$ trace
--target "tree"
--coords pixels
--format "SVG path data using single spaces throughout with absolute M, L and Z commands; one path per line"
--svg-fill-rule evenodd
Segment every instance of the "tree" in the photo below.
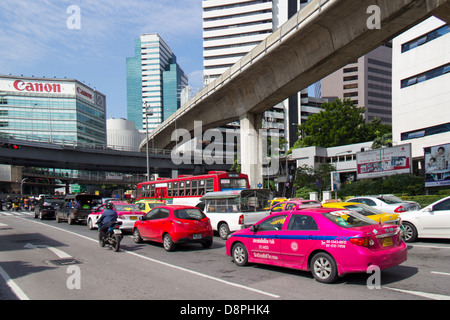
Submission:
M 348 99 L 341 100 L 339 99 L 332 102 L 325 103 L 321 105 L 324 110 L 319 113 L 311 115 L 304 123 L 298 126 L 300 139 L 295 143 L 294 147 L 302 147 L 317 146 L 326 148 L 336 146 L 352 144 L 370 141 L 391 131 L 391 126 L 382 124 L 380 118 L 373 118 L 370 122 L 366 123 L 363 116 L 365 112 L 364 107 L 357 107 Z

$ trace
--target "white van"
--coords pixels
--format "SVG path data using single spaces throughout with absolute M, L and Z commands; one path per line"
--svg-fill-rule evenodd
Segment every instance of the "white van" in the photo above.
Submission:
M 244 190 L 239 190 L 215 192 L 206 193 L 200 200 L 204 203 L 204 211 L 207 217 L 211 220 L 211 224 L 214 231 L 218 231 L 220 237 L 225 240 L 231 232 L 246 228 L 254 224 L 269 215 L 270 211 L 265 208 L 267 203 L 271 198 L 271 192 L 267 189 L 248 189 Z

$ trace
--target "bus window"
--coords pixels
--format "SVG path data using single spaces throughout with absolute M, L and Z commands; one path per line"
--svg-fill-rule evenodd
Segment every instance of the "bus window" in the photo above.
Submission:
M 199 180 L 198 191 L 198 195 L 204 195 L 205 193 L 205 180 L 201 179 L 203 180 Z
M 178 195 L 178 182 L 173 182 L 173 194 L 171 194 L 175 197 L 179 196 Z
M 185 195 L 188 196 L 192 195 L 191 194 L 190 185 L 191 185 L 191 181 L 186 181 L 185 191 Z
M 184 185 L 185 183 L 183 182 L 179 182 L 179 196 L 184 196 L 185 194 Z
M 206 182 L 206 192 L 210 192 L 214 191 L 214 179 L 207 179 Z
M 172 191 L 173 186 L 172 188 L 172 183 L 168 183 L 167 192 L 168 197 L 172 197 L 173 191 L 172 193 L 173 189 Z
M 155 197 L 155 185 L 152 184 L 151 187 L 150 193 L 150 197 L 153 198 Z
M 192 180 L 192 196 L 198 196 L 198 189 L 197 191 L 198 180 Z

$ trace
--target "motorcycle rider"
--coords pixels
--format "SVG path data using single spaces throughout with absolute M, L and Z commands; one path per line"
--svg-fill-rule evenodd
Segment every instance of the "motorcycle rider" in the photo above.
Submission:
M 112 203 L 108 203 L 100 218 L 98 219 L 97 224 L 99 224 L 100 232 L 100 236 L 101 238 L 105 238 L 108 230 L 110 226 L 111 226 L 116 222 L 118 217 L 117 213 L 114 209 L 114 207 Z

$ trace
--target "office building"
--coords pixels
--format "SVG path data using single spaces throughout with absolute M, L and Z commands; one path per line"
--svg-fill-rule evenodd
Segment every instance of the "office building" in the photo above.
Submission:
M 170 48 L 158 34 L 154 33 L 150 34 L 144 34 L 135 40 L 135 56 L 126 59 L 127 93 L 127 118 L 135 123 L 138 130 L 152 130 L 169 117 L 174 112 L 180 108 L 180 93 L 183 88 L 188 85 L 188 80 L 186 75 L 177 63 L 176 57 Z
M 87 86 L 76 80 L 9 76 L 0 76 L 0 130 L 1 134 L 14 136 L 20 139 L 49 142 L 60 144 L 65 141 L 85 143 L 106 144 L 106 99 L 103 94 Z
M 331 101 L 337 98 L 342 99 L 350 99 L 356 106 L 365 107 L 365 120 L 369 121 L 376 117 L 380 118 L 383 124 L 392 124 L 392 89 L 391 85 L 392 79 L 392 45 L 389 43 L 380 47 L 361 57 L 353 63 L 347 65 L 321 80 L 321 87 L 322 97 L 327 98 Z
M 450 28 L 446 23 L 435 17 L 431 17 L 393 39 L 393 139 L 394 144 L 412 143 L 412 158 L 420 160 L 424 158 L 424 150 L 431 147 L 450 144 Z M 419 169 L 423 169 L 423 164 L 419 164 Z
M 218 77 L 225 71 L 236 63 L 269 35 L 283 24 L 303 6 L 307 4 L 307 0 L 231 0 L 204 0 L 202 4 L 203 8 L 204 83 L 208 84 Z M 285 138 L 292 144 L 297 140 L 297 125 L 300 120 L 301 108 L 299 94 L 279 104 L 264 115 L 264 127 L 268 130 L 270 135 Z

